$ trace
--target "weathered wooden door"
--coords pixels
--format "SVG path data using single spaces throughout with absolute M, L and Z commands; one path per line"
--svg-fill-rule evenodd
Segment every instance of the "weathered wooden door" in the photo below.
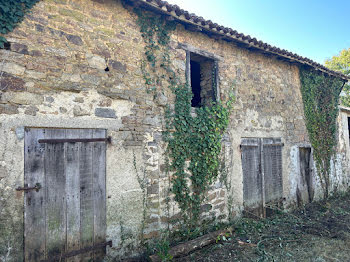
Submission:
M 299 205 L 312 202 L 314 195 L 314 184 L 312 170 L 312 165 L 311 148 L 309 147 L 300 147 L 299 150 L 300 175 L 300 182 L 298 183 L 297 190 L 297 200 Z
M 282 172 L 282 144 L 280 138 L 243 138 L 241 144 L 243 179 L 243 199 L 245 211 L 260 216 L 266 216 L 266 204 L 273 204 L 280 201 L 283 197 Z
M 241 148 L 242 165 L 243 173 L 243 195 L 244 205 L 245 211 L 251 213 L 256 214 L 260 216 L 263 214 L 262 198 L 263 196 L 262 191 L 262 187 L 263 182 L 261 170 L 261 159 L 260 140 L 257 138 L 245 138 L 247 139 L 242 139 Z
M 91 247 L 97 244 L 105 242 L 106 234 L 106 205 L 105 180 L 106 142 L 102 140 L 106 138 L 106 130 L 98 129 L 51 129 L 25 128 L 25 165 L 24 169 L 25 187 L 35 187 L 39 190 L 31 190 L 24 193 L 25 214 L 24 237 L 25 261 L 99 261 L 104 255 L 104 248 L 84 253 L 64 259 L 65 254 Z

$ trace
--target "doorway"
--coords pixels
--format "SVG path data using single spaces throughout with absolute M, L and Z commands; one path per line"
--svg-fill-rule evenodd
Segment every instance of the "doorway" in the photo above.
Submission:
M 24 176 L 25 184 L 24 189 L 24 243 L 25 261 L 102 261 L 105 252 L 106 228 L 106 129 L 57 129 L 25 128 Z

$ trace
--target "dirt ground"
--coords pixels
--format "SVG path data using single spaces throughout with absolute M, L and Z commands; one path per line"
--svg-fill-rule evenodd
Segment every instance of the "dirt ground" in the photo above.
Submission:
M 291 261 L 311 261 L 315 262 L 334 261 L 350 262 L 350 193 L 332 198 L 327 201 L 315 202 L 293 212 L 288 213 L 281 211 L 277 214 L 267 219 L 253 219 L 243 218 L 233 224 L 233 233 L 221 238 L 216 244 L 203 248 L 185 257 L 174 259 L 174 261 L 188 262 L 199 261 Z

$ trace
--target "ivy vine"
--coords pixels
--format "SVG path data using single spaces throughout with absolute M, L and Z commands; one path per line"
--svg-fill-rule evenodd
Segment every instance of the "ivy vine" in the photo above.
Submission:
M 24 16 L 36 3 L 41 0 L 0 0 L 0 48 L 4 48 L 5 43 L 7 43 L 6 39 L 3 35 L 13 31 L 14 28 L 23 20 Z
M 169 49 L 170 34 L 176 27 L 176 23 L 166 21 L 163 17 L 136 10 L 141 33 L 145 43 L 145 58 L 141 67 L 146 86 L 148 91 L 155 91 L 163 86 L 165 80 L 167 86 L 175 95 L 175 106 L 167 106 L 165 113 L 165 129 L 163 137 L 168 146 L 166 152 L 167 173 L 171 178 L 171 191 L 174 195 L 174 199 L 178 204 L 181 210 L 181 214 L 187 226 L 191 229 L 198 225 L 202 204 L 211 185 L 218 177 L 220 163 L 219 158 L 221 150 L 221 144 L 222 136 L 228 126 L 230 113 L 234 99 L 233 94 L 225 105 L 220 101 L 213 102 L 208 106 L 196 108 L 195 117 L 192 113 L 191 100 L 193 95 L 188 83 L 182 84 L 172 66 Z M 215 80 L 212 87 L 216 91 Z
M 344 84 L 343 80 L 330 76 L 326 76 L 322 73 L 318 72 L 307 67 L 301 67 L 300 70 L 301 90 L 304 107 L 304 113 L 306 120 L 306 125 L 312 147 L 318 175 L 320 180 L 324 195 L 324 198 L 327 198 L 329 194 L 330 179 L 331 165 L 331 161 L 334 156 L 336 151 L 337 141 L 336 135 L 337 133 L 337 119 L 339 108 L 339 96 Z

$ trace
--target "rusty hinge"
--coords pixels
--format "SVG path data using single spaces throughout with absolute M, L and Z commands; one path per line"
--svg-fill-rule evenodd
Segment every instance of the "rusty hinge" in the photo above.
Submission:
M 79 138 L 67 139 L 39 139 L 38 142 L 41 143 L 64 143 L 69 142 L 67 143 L 82 142 L 106 142 L 111 143 L 111 136 L 110 136 L 106 138 L 95 138 L 83 139 Z
M 49 258 L 45 260 L 41 260 L 40 262 L 49 262 L 67 258 L 75 256 L 81 254 L 86 253 L 90 251 L 96 250 L 108 246 L 112 247 L 112 242 L 110 239 L 110 241 L 103 243 L 97 244 L 92 246 L 69 252 L 54 256 Z
M 18 191 L 23 191 L 27 193 L 28 192 L 34 190 L 37 192 L 42 188 L 40 187 L 42 187 L 40 183 L 36 183 L 34 187 L 30 187 L 24 186 L 26 187 L 19 187 L 15 189 Z

